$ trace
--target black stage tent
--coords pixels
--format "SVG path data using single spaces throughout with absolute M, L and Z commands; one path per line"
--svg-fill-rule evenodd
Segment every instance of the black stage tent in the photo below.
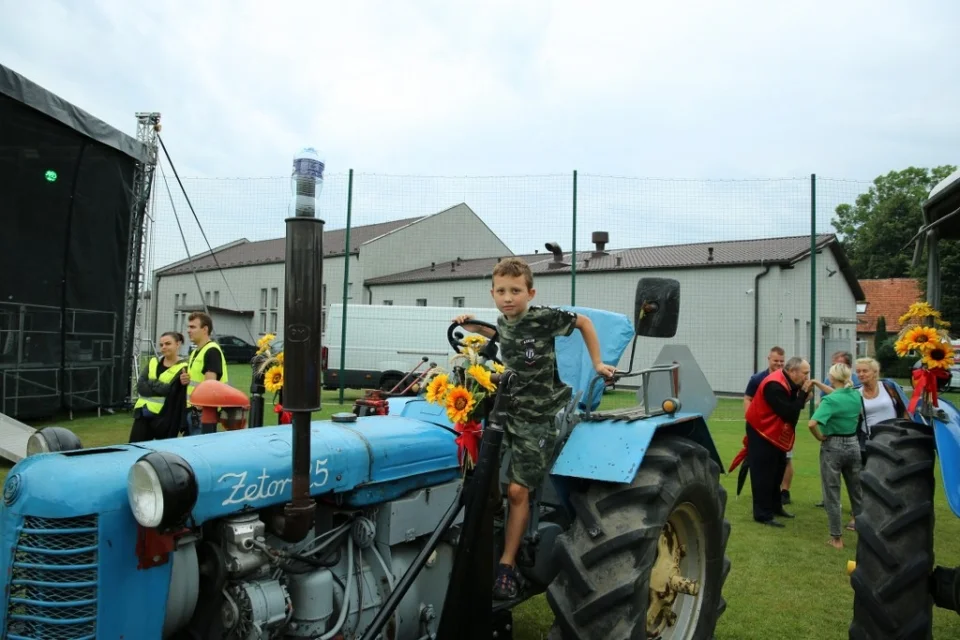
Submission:
M 130 363 L 123 356 L 124 315 L 135 174 L 138 164 L 148 162 L 148 147 L 0 64 L 0 294 L 0 413 L 27 418 L 50 416 L 59 412 L 118 406 L 128 394 Z

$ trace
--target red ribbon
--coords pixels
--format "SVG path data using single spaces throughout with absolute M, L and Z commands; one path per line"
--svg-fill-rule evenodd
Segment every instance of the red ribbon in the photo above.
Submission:
M 949 376 L 948 372 L 942 369 L 925 369 L 921 368 L 912 370 L 913 387 L 914 391 L 907 410 L 911 413 L 914 412 L 920 399 L 925 391 L 931 392 L 932 407 L 938 407 L 937 380 L 946 378 Z
M 274 404 L 274 412 L 280 415 L 279 424 L 292 424 L 292 412 L 284 411 L 281 404 Z
M 482 433 L 482 429 L 480 423 L 476 421 L 471 421 L 465 424 L 459 423 L 455 423 L 455 431 L 459 434 L 455 440 L 458 447 L 458 457 L 462 465 L 464 461 L 464 451 L 469 455 L 473 464 L 476 463 L 479 453 L 479 447 Z

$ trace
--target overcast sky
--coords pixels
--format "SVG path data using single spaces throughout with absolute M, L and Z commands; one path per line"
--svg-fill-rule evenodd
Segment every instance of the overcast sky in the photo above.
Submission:
M 333 228 L 344 225 L 345 173 L 433 176 L 559 176 L 552 179 L 459 180 L 365 178 L 369 190 L 358 190 L 354 224 L 434 211 L 464 199 L 518 252 L 542 246 L 553 207 L 570 207 L 570 173 L 643 178 L 716 179 L 802 178 L 812 173 L 844 180 L 869 180 L 889 170 L 960 162 L 960 58 L 956 55 L 960 5 L 956 0 L 771 2 L 767 0 L 605 3 L 524 1 L 280 2 L 0 0 L 0 62 L 123 131 L 134 134 L 136 110 L 162 112 L 163 136 L 181 176 L 212 178 L 286 176 L 296 149 L 315 145 L 328 164 L 327 221 Z M 612 245 L 636 244 L 637 215 L 646 214 L 647 238 L 675 242 L 756 234 L 754 214 L 774 208 L 789 234 L 809 231 L 807 185 L 795 184 L 621 181 L 584 178 L 578 243 L 594 228 L 609 227 Z M 281 235 L 288 187 L 285 181 L 186 181 L 211 242 Z M 824 199 L 849 200 L 863 186 L 852 183 L 825 184 Z M 671 216 L 678 226 L 669 232 L 648 223 L 658 214 Z M 165 243 L 182 244 L 165 212 Z M 518 214 L 541 215 L 517 230 Z

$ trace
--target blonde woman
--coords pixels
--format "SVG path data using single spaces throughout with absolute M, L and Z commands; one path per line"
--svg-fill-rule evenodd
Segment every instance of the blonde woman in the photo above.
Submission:
M 857 429 L 862 407 L 861 394 L 853 388 L 851 368 L 843 362 L 832 365 L 828 374 L 832 392 L 824 396 L 808 424 L 811 434 L 821 442 L 820 459 L 820 471 L 825 510 L 827 511 L 830 537 L 827 544 L 837 549 L 843 549 L 841 522 L 842 513 L 840 492 L 842 476 L 847 489 L 854 518 L 860 513 L 862 497 L 860 474 L 862 467 Z M 854 531 L 854 520 L 846 528 Z
M 856 360 L 856 373 L 862 383 L 859 390 L 863 400 L 864 423 L 863 428 L 864 435 L 868 438 L 873 427 L 886 420 L 891 420 L 907 416 L 906 407 L 897 390 L 891 383 L 880 379 L 880 365 L 874 358 L 864 357 Z

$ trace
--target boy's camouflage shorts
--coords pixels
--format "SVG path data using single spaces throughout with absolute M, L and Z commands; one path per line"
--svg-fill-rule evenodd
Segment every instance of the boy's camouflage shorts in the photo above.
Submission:
M 504 443 L 511 453 L 511 457 L 507 472 L 507 479 L 511 482 L 521 485 L 531 490 L 538 488 L 542 482 L 554 452 L 558 432 L 552 420 L 538 423 L 518 422 L 508 425 L 504 437 Z

